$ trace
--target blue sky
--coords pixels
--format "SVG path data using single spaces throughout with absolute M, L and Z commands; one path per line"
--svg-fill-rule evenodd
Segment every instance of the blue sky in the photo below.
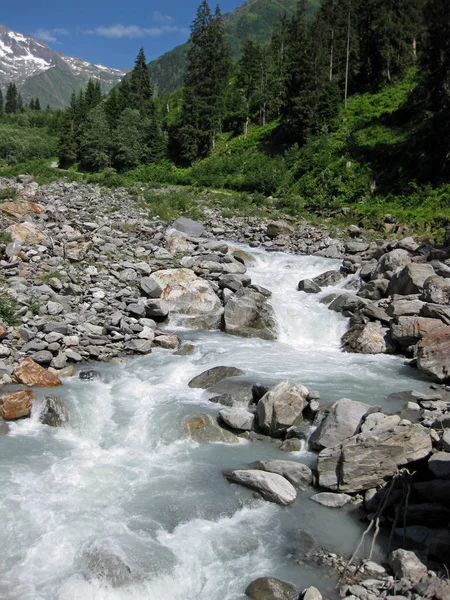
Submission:
M 47 43 L 51 48 L 70 56 L 77 56 L 90 62 L 103 64 L 110 67 L 123 68 L 132 66 L 140 47 L 143 46 L 148 60 L 155 58 L 187 40 L 189 36 L 189 28 L 201 0 L 82 0 L 67 2 L 63 0 L 22 0 L 17 2 L 3 2 L 0 18 L 2 24 L 17 32 L 34 35 Z M 221 0 L 220 4 L 223 14 L 242 4 L 244 0 Z M 211 6 L 215 7 L 215 2 L 211 2 Z

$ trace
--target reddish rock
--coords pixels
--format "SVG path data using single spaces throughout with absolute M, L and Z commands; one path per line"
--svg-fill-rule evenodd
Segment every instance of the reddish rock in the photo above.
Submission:
M 9 393 L 0 398 L 0 414 L 4 420 L 12 420 L 30 416 L 31 412 L 32 401 L 34 400 L 34 393 L 30 390 L 22 390 Z
M 14 371 L 14 375 L 17 381 L 20 383 L 42 387 L 55 387 L 63 384 L 62 383 L 59 377 L 40 366 L 30 358 L 25 358 Z
M 417 364 L 419 369 L 437 381 L 442 382 L 450 381 L 450 326 L 445 326 L 434 331 L 425 336 L 423 340 L 419 343 L 418 348 Z
M 8 335 L 8 330 L 1 322 L 0 324 L 0 339 L 2 339 Z
M 13 202 L 6 202 L 0 205 L 0 210 L 19 218 L 23 217 L 27 214 L 41 214 L 46 212 L 43 207 L 33 202 L 25 200 L 20 199 Z

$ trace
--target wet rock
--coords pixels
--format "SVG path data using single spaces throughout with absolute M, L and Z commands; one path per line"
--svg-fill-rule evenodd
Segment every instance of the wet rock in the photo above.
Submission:
M 0 417 L 0 435 L 6 435 L 9 431 L 9 427 L 8 423 L 4 421 L 2 417 Z
M 314 294 L 319 293 L 321 292 L 321 288 L 313 281 L 309 279 L 304 279 L 299 282 L 298 287 L 298 291 L 302 291 L 306 293 L 310 293 Z
M 431 265 L 428 264 L 412 263 L 407 265 L 399 272 L 392 277 L 388 290 L 388 295 L 392 295 L 396 294 L 403 295 L 417 294 L 422 292 L 426 279 L 435 275 L 434 270 Z
M 169 269 L 156 272 L 151 277 L 162 289 L 161 298 L 167 302 L 171 312 L 190 317 L 184 321 L 184 326 L 207 329 L 220 327 L 223 310 L 221 303 L 210 283 L 196 276 L 190 269 Z
M 323 273 L 317 276 L 312 279 L 313 283 L 320 287 L 324 287 L 333 286 L 342 281 L 344 278 L 343 274 L 339 271 L 334 270 L 330 270 Z
M 20 391 L 11 392 L 4 395 L 0 398 L 0 415 L 5 421 L 18 419 L 24 417 L 29 417 L 31 413 L 31 409 L 34 398 L 34 393 L 30 390 L 18 390 Z
M 433 475 L 439 479 L 450 480 L 450 453 L 446 452 L 438 452 L 429 459 L 428 464 L 429 469 Z
M 224 409 L 219 412 L 219 416 L 225 423 L 225 424 L 234 429 L 244 431 L 252 431 L 255 419 L 255 414 L 251 412 L 244 408 L 230 408 L 228 409 Z
M 203 225 L 198 222 L 185 217 L 180 217 L 176 219 L 172 225 L 173 228 L 186 234 L 190 236 L 197 237 L 201 237 L 205 230 Z
M 303 591 L 303 595 L 301 596 L 301 600 L 323 600 L 323 599 L 322 595 L 318 589 L 312 586 Z
M 87 568 L 91 576 L 108 583 L 114 588 L 119 587 L 131 582 L 131 569 L 125 564 L 123 560 L 116 555 L 99 549 L 95 549 L 86 554 L 85 558 Z
M 275 437 L 280 437 L 290 426 L 300 424 L 303 420 L 303 411 L 307 405 L 308 390 L 304 386 L 298 385 L 293 385 L 288 381 L 283 381 L 269 391 L 258 403 L 257 407 L 258 423 L 263 432 Z
M 311 443 L 315 449 L 332 448 L 355 434 L 359 427 L 361 420 L 366 413 L 371 409 L 370 405 L 344 398 L 335 402 L 331 407 L 329 413 L 311 438 Z
M 182 345 L 180 349 L 176 352 L 173 354 L 180 356 L 189 356 L 194 354 L 195 352 L 195 346 L 192 344 L 186 343 Z
M 141 339 L 136 339 L 129 341 L 126 345 L 126 349 L 133 352 L 140 354 L 148 354 L 152 352 L 153 342 L 149 340 Z
M 256 461 L 249 464 L 249 469 L 255 469 L 278 474 L 282 476 L 286 479 L 297 489 L 304 489 L 312 484 L 312 471 L 308 466 L 298 462 L 289 460 L 269 460 L 267 461 Z
M 220 382 L 225 379 L 244 375 L 244 372 L 235 367 L 221 366 L 211 368 L 195 377 L 188 383 L 189 387 L 194 388 L 207 389 Z
M 345 352 L 349 352 L 367 354 L 383 354 L 390 351 L 390 347 L 387 341 L 387 337 L 388 329 L 384 327 L 378 322 L 368 322 L 370 323 L 356 325 L 349 329 L 344 335 L 341 340 L 342 348 Z
M 425 280 L 421 297 L 424 302 L 443 305 L 450 305 L 450 280 L 436 276 L 432 276 Z
M 14 376 L 18 382 L 28 385 L 34 385 L 40 387 L 53 387 L 62 385 L 61 381 L 57 376 L 43 368 L 36 363 L 30 358 L 25 358 L 14 371 Z
M 389 562 L 395 577 L 408 579 L 410 581 L 414 584 L 416 584 L 422 579 L 427 576 L 427 568 L 418 558 L 414 552 L 401 549 L 399 549 L 392 552 L 389 557 Z
M 235 444 L 239 443 L 239 438 L 232 433 L 220 427 L 215 419 L 210 415 L 204 415 L 194 416 L 187 419 L 184 424 L 184 430 L 195 442 L 221 442 L 231 444 Z
M 165 349 L 175 349 L 179 347 L 180 343 L 180 339 L 175 335 L 171 335 L 165 334 L 167 335 L 160 335 L 155 337 L 154 340 L 155 345 Z
M 296 498 L 296 490 L 289 481 L 280 475 L 275 473 L 271 473 L 259 470 L 249 469 L 251 470 L 231 470 L 223 472 L 225 476 L 231 483 L 236 483 L 257 491 L 265 500 L 283 505 L 288 505 L 294 502 Z
M 292 585 L 275 578 L 269 577 L 263 577 L 257 579 L 250 584 L 245 591 L 245 594 L 254 600 L 296 600 L 298 595 L 296 588 Z
M 437 381 L 442 382 L 450 380 L 450 326 L 439 328 L 425 336 L 419 344 L 417 352 L 417 365 L 419 369 Z
M 420 425 L 400 425 L 391 430 L 377 434 L 371 431 L 353 436 L 342 443 L 332 448 L 327 448 L 320 453 L 318 459 L 319 485 L 326 489 L 352 493 L 372 488 L 382 484 L 387 477 L 394 475 L 399 467 L 426 457 L 431 453 L 432 447 L 431 439 L 428 431 Z
M 276 321 L 272 307 L 268 304 L 264 295 L 249 288 L 241 288 L 227 301 L 224 312 L 225 330 L 228 333 L 245 337 L 259 337 L 265 339 L 276 339 Z
M 83 381 L 92 381 L 97 379 L 97 380 L 101 379 L 101 374 L 97 371 L 90 369 L 88 370 L 84 370 L 79 372 L 79 379 Z
M 68 411 L 63 400 L 59 397 L 45 397 L 40 417 L 41 423 L 52 427 L 60 427 L 64 425 L 68 422 Z
M 279 446 L 279 450 L 285 452 L 296 452 L 301 451 L 303 447 L 303 443 L 300 439 L 296 438 L 290 438 L 292 439 L 287 439 Z
M 322 492 L 314 495 L 311 498 L 314 502 L 330 508 L 340 508 L 344 506 L 349 503 L 352 499 L 351 495 L 346 494 L 342 494 L 326 492 Z

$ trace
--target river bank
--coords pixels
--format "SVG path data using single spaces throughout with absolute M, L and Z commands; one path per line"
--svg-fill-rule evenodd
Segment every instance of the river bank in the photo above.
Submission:
M 70 428 L 46 435 L 39 419 L 59 410 L 47 402 L 42 410 L 45 391 L 34 388 L 35 400 L 26 404 L 30 420 L 11 421 L 10 440 L 47 435 L 66 445 L 72 474 L 90 464 L 106 468 L 112 451 L 128 458 L 145 440 L 160 461 L 162 448 L 180 458 L 186 449 L 173 432 L 175 423 L 185 423 L 195 443 L 195 431 L 205 433 L 205 415 L 211 415 L 214 435 L 231 434 L 237 441 L 236 450 L 216 452 L 218 464 L 206 467 L 218 490 L 230 499 L 229 512 L 242 523 L 251 495 L 221 480 L 221 470 L 247 466 L 255 461 L 310 456 L 310 466 L 316 470 L 314 454 L 303 454 L 312 429 L 324 428 L 340 415 L 334 404 L 345 395 L 357 403 L 383 404 L 377 412 L 368 407 L 353 416 L 351 432 L 347 428 L 331 444 L 316 441 L 319 458 L 318 472 L 320 484 L 320 456 L 331 447 L 339 457 L 354 436 L 369 431 L 371 438 L 386 431 L 399 435 L 419 434 L 424 452 L 400 458 L 397 466 L 416 461 L 424 473 L 432 449 L 447 454 L 444 440 L 449 405 L 445 387 L 445 334 L 443 360 L 433 354 L 435 389 L 416 371 L 402 365 L 401 359 L 384 355 L 396 326 L 409 327 L 401 343 L 391 347 L 413 357 L 435 328 L 446 334 L 446 285 L 424 285 L 429 276 L 446 280 L 446 258 L 443 251 L 421 246 L 412 240 L 371 242 L 353 228 L 350 240 L 332 240 L 325 231 L 304 223 L 300 228 L 286 222 L 265 223 L 255 219 L 225 219 L 212 212 L 202 225 L 182 220 L 174 228 L 152 220 L 124 194 L 73 184 L 55 184 L 41 189 L 31 182 L 23 187 L 5 182 L 18 188 L 21 198 L 13 202 L 3 223 L 12 236 L 26 236 L 6 244 L 2 270 L 22 323 L 5 328 L 2 342 L 3 382 L 13 394 L 24 370 L 16 370 L 26 357 L 65 383 L 54 390 L 67 402 Z M 308 387 L 290 424 L 263 423 L 262 408 L 270 399 L 270 391 L 286 378 Z M 267 540 L 260 567 L 251 569 L 239 552 L 241 575 L 227 598 L 234 598 L 247 587 L 249 572 L 259 576 L 265 560 L 272 573 L 282 577 L 284 556 Z M 224 364 L 243 370 L 237 380 L 225 379 L 221 388 L 187 391 L 189 381 L 206 369 Z M 215 425 L 216 416 L 225 409 L 238 408 L 254 417 L 248 434 Z M 390 456 L 389 470 L 378 473 L 378 479 L 346 490 L 357 504 L 368 503 L 367 490 L 386 489 L 383 480 L 398 471 Z M 225 579 L 219 588 L 173 587 L 173 597 L 206 598 L 226 589 Z M 181 521 L 172 514 L 171 527 L 159 513 L 151 517 L 167 531 L 193 519 L 170 494 L 170 500 L 184 515 Z M 98 364 L 89 370 L 81 365 L 96 360 L 107 362 L 112 382 L 97 376 Z M 148 597 L 166 597 L 159 570 L 147 591 Z M 341 353 L 341 338 L 345 338 L 351 315 L 353 349 L 360 353 Z M 68 560 L 64 571 L 79 595 L 83 585 L 73 581 L 78 565 Z M 73 462 L 83 439 L 92 447 L 92 458 Z M 305 588 L 309 575 L 295 575 L 290 567 L 285 577 Z M 391 393 L 412 387 L 417 394 L 385 400 Z M 356 290 L 374 287 L 381 298 L 367 299 Z M 173 403 L 177 395 L 185 399 L 168 418 L 166 402 Z M 126 565 L 134 562 L 120 544 L 111 554 L 122 556 Z M 426 550 L 426 531 L 413 531 L 421 550 Z M 208 499 L 208 529 L 225 510 L 213 513 Z M 331 544 L 341 553 L 345 531 L 341 531 Z M 256 406 L 249 395 L 256 383 L 262 383 Z M 60 448 L 46 478 L 61 466 Z M 342 481 L 321 486 L 335 493 L 343 488 Z M 113 481 L 105 478 L 105 498 L 111 497 Z M 54 499 L 42 498 L 54 520 Z M 203 562 L 200 570 L 190 566 L 197 579 L 205 576 Z M 358 536 L 354 534 L 345 552 L 351 554 Z M 391 589 L 385 586 L 373 595 L 384 598 Z M 392 423 L 392 418 L 407 402 L 409 408 Z M 155 408 L 160 420 L 156 430 L 151 425 Z M 300 251 L 310 256 L 298 257 L 278 251 Z M 278 447 L 286 443 L 295 454 L 285 454 Z M 58 478 L 67 501 L 70 488 Z M 91 410 L 81 398 L 86 393 L 96 412 Z M 133 497 L 131 515 L 143 499 Z M 113 471 L 126 473 L 113 457 Z M 172 548 L 184 570 L 189 564 Z M 148 378 L 148 369 L 162 369 L 171 367 Z M 279 560 L 277 567 L 267 553 L 267 547 Z M 244 505 L 244 513 L 236 512 L 236 499 Z M 149 486 L 156 472 L 145 471 Z M 423 317 L 423 311 L 433 309 L 435 317 Z M 446 522 L 446 513 L 440 512 L 439 526 Z M 128 379 L 137 367 L 138 382 Z M 364 463 L 364 476 L 375 466 Z M 225 406 L 208 401 L 219 396 Z M 74 515 L 87 517 L 78 505 Z M 221 327 L 230 335 L 210 332 Z M 129 485 L 139 485 L 128 472 Z M 123 379 L 119 384 L 113 371 L 118 371 Z M 423 511 L 414 518 L 426 522 Z M 137 359 L 119 359 L 138 354 L 143 358 Z M 326 519 L 336 520 L 324 507 Z M 57 597 L 68 598 L 68 588 Z M 91 492 L 94 481 L 84 483 Z M 47 572 L 41 585 L 49 585 Z M 76 377 L 66 378 L 75 367 Z M 136 386 L 131 395 L 127 382 Z M 160 558 L 166 569 L 171 562 Z M 168 502 L 167 490 L 160 495 Z M 399 284 L 396 272 L 403 274 Z

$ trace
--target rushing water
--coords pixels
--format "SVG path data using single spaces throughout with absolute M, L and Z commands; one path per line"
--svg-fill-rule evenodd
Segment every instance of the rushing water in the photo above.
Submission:
M 316 458 L 307 452 L 285 455 L 273 444 L 241 442 L 237 447 L 220 444 L 196 444 L 184 438 L 181 425 L 187 415 L 209 412 L 216 415 L 219 408 L 208 401 L 208 393 L 186 387 L 191 378 L 216 364 L 242 367 L 248 380 L 271 384 L 287 378 L 318 391 L 328 404 L 344 396 L 387 407 L 386 395 L 405 389 L 426 389 L 427 384 L 397 358 L 342 354 L 338 342 L 348 322 L 318 301 L 334 289 L 315 296 L 296 292 L 297 281 L 339 266 L 335 260 L 252 251 L 256 263 L 249 268 L 253 281 L 270 289 L 279 327 L 278 342 L 242 339 L 216 332 L 178 332 L 196 346 L 193 356 L 181 357 L 157 349 L 149 356 L 127 360 L 120 365 L 95 366 L 104 373 L 103 380 L 84 382 L 75 377 L 67 380 L 60 392 L 69 408 L 69 426 L 57 430 L 40 424 L 38 414 L 12 425 L 9 436 L 0 436 L 1 527 L 0 532 L 0 599 L 9 600 L 233 600 L 245 598 L 244 589 L 255 577 L 270 575 L 293 582 L 300 588 L 316 583 L 323 591 L 334 586 L 329 574 L 311 566 L 297 564 L 296 530 L 309 530 L 324 548 L 348 554 L 354 549 L 362 527 L 351 508 L 336 510 L 324 508 L 309 500 L 312 491 L 301 493 L 295 505 L 286 509 L 254 498 L 250 491 L 228 483 L 221 473 L 224 468 L 243 467 L 253 459 L 290 458 L 313 465 Z M 115 588 L 102 577 L 93 575 L 92 560 L 107 565 L 112 554 L 120 558 L 131 570 Z

